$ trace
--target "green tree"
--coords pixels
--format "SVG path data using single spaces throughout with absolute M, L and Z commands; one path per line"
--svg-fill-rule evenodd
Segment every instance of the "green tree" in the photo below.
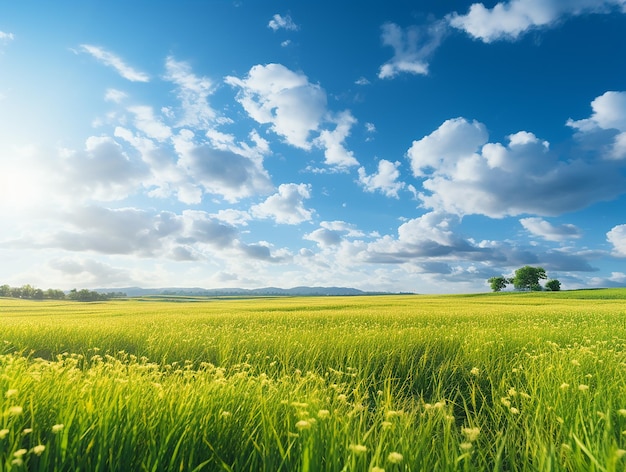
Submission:
M 61 290 L 55 289 L 51 289 L 51 288 L 45 291 L 45 298 L 52 299 L 64 299 L 65 297 L 65 293 Z
M 561 284 L 559 280 L 555 279 L 551 279 L 546 282 L 545 286 L 547 290 L 554 291 L 560 291 L 561 287 Z
M 0 297 L 10 297 L 11 295 L 11 288 L 10 286 L 5 284 L 5 285 L 0 286 Z
M 34 297 L 35 288 L 29 284 L 26 284 L 21 287 L 21 298 L 25 298 L 29 299 Z
M 488 282 L 493 292 L 499 292 L 506 287 L 506 286 L 510 281 L 506 278 L 502 276 L 498 276 L 496 277 L 492 277 L 488 279 Z
M 516 289 L 521 290 L 528 290 L 535 291 L 542 290 L 541 286 L 539 282 L 542 279 L 548 279 L 544 268 L 540 267 L 525 266 L 516 270 L 513 279 L 513 284 Z

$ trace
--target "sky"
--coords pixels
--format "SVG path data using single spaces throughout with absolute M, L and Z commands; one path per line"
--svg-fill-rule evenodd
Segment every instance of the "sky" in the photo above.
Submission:
M 541 266 L 566 289 L 626 286 L 626 0 L 512 0 L 500 2 L 403 1 L 187 0 L 28 1 L 6 0 L 0 4 L 0 284 L 45 288 L 198 287 L 207 288 L 244 287 L 347 286 L 369 291 L 456 293 L 489 291 L 488 277 L 511 274 L 524 265 Z

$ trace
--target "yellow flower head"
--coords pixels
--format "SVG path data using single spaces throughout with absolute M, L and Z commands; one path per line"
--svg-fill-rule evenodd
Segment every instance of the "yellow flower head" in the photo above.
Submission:
M 13 406 L 8 409 L 8 414 L 11 416 L 18 416 L 22 414 L 23 412 L 23 407 L 21 406 Z
M 329 417 L 330 415 L 330 411 L 325 409 L 320 409 L 322 410 L 319 410 L 317 415 L 319 419 L 324 419 Z
M 56 424 L 52 426 L 52 432 L 56 434 L 57 433 L 58 433 L 64 429 L 64 424 Z
M 478 437 L 480 433 L 480 428 L 478 427 L 470 428 L 462 427 L 461 431 L 468 441 L 472 442 L 476 440 Z
M 39 456 L 40 455 L 45 451 L 46 446 L 41 444 L 36 446 L 35 445 L 32 449 L 32 452 L 37 455 Z
M 311 424 L 309 421 L 305 420 L 299 420 L 295 425 L 297 429 L 302 430 L 309 429 L 311 428 Z
M 361 454 L 367 452 L 367 446 L 359 444 L 351 444 L 349 447 L 349 448 L 353 453 L 357 454 Z

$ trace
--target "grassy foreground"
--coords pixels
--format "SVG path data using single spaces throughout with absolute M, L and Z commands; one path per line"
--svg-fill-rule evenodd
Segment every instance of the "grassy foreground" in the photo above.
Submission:
M 614 471 L 626 469 L 626 289 L 570 292 L 441 296 L 334 297 L 237 300 L 120 300 L 91 304 L 0 299 L 0 470 L 85 471 L 279 471 L 448 471 Z

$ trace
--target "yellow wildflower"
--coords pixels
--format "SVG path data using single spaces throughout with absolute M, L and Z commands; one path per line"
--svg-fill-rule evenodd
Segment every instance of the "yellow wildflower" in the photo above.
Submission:
M 367 446 L 359 444 L 351 444 L 349 447 L 349 448 L 353 453 L 357 454 L 361 454 L 367 452 Z

